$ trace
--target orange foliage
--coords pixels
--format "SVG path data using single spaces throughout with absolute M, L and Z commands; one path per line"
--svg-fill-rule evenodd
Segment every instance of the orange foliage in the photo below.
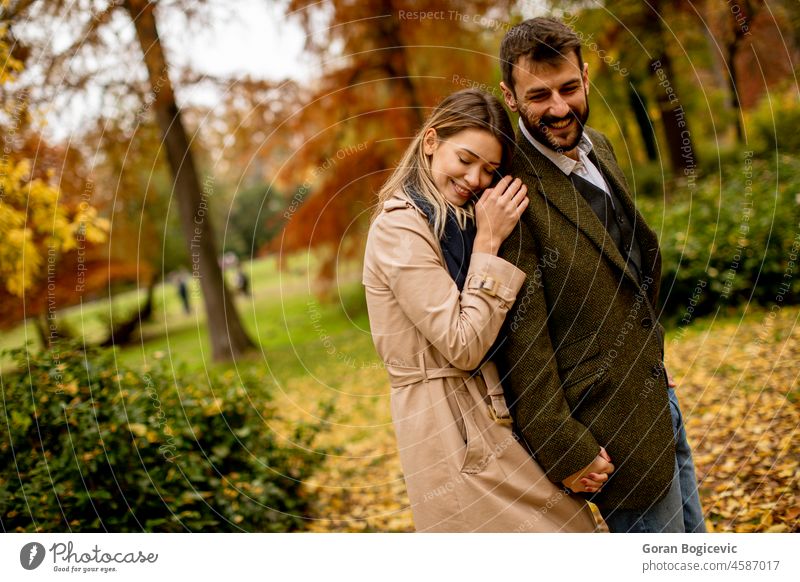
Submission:
M 111 243 L 96 245 L 83 241 L 78 248 L 63 254 L 46 256 L 43 277 L 21 297 L 16 297 L 0 285 L 0 329 L 10 328 L 26 318 L 51 313 L 103 295 L 108 295 L 108 284 L 118 282 L 134 282 L 148 285 L 154 274 L 150 264 L 132 259 L 129 245 L 126 252 L 109 256 Z M 110 197 L 100 192 L 80 152 L 73 147 L 49 144 L 37 133 L 27 128 L 13 154 L 14 158 L 34 160 L 31 166 L 31 176 L 59 186 L 58 205 L 73 214 L 86 202 L 106 215 Z M 113 236 L 119 240 L 119 232 Z
M 508 23 L 511 2 L 426 2 L 426 17 L 419 17 L 419 3 L 406 0 L 386 0 L 363 2 L 333 1 L 321 9 L 311 0 L 293 0 L 287 11 L 309 31 L 307 48 L 320 56 L 324 72 L 264 150 L 266 156 L 277 151 L 292 152 L 278 164 L 274 181 L 294 185 L 287 196 L 284 233 L 270 245 L 270 250 L 285 253 L 312 247 L 333 250 L 344 241 L 341 251 L 324 253 L 321 277 L 326 278 L 334 275 L 336 256 L 352 254 L 360 247 L 356 242 L 364 236 L 377 190 L 389 174 L 427 114 L 446 95 L 469 86 L 483 87 L 499 96 L 497 48 Z M 319 17 L 330 16 L 328 27 L 319 32 Z
M 48 281 L 33 292 L 27 293 L 22 297 L 17 297 L 0 287 L 0 329 L 9 329 L 28 317 L 54 313 L 58 310 L 97 298 L 109 295 L 108 289 L 111 282 L 125 282 L 147 284 L 153 277 L 152 269 L 145 263 L 140 265 L 136 262 L 109 261 L 102 248 L 95 247 L 81 256 L 76 251 L 59 258 L 48 273 Z

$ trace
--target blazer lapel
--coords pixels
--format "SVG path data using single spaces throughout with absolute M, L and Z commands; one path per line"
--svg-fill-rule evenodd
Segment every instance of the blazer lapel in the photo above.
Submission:
M 659 252 L 657 235 L 650 229 L 636 207 L 625 184 L 624 178 L 611 152 L 596 142 L 600 141 L 595 139 L 593 142 L 594 146 L 592 151 L 604 176 L 610 182 L 609 186 L 613 188 L 622 202 L 628 215 L 634 222 L 634 232 L 643 254 L 642 274 L 652 274 L 657 264 Z
M 635 276 L 627 269 L 625 261 L 603 225 L 566 175 L 532 145 L 528 141 L 523 134 L 518 137 L 518 154 L 524 156 L 523 167 L 531 179 L 527 185 L 536 187 L 550 204 L 568 219 L 593 242 L 605 257 L 612 262 L 636 284 Z

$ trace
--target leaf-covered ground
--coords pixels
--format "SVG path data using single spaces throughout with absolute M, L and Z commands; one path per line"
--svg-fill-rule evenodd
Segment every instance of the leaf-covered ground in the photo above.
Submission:
M 739 319 L 705 323 L 703 332 L 683 335 L 676 333 L 668 342 L 667 359 L 679 383 L 679 394 L 701 486 L 701 498 L 710 530 L 729 532 L 783 532 L 800 530 L 800 502 L 798 496 L 800 449 L 798 442 L 800 423 L 800 329 L 797 308 L 761 310 Z
M 793 308 L 755 311 L 740 317 L 705 320 L 670 334 L 667 339 L 667 364 L 678 382 L 678 392 L 700 479 L 701 498 L 710 531 L 725 532 L 800 531 L 800 503 L 798 499 L 798 428 L 800 424 L 800 365 L 800 310 Z M 296 406 L 299 398 L 308 403 L 316 398 L 336 397 L 335 423 L 325 438 L 339 449 L 308 487 L 319 495 L 313 531 L 413 531 L 413 527 L 389 414 L 388 383 L 365 334 L 360 334 L 354 345 L 340 345 L 353 339 L 345 334 L 329 337 L 328 355 L 311 368 L 318 369 L 317 381 L 299 380 L 282 394 Z M 332 368 L 337 370 L 336 379 L 326 381 Z

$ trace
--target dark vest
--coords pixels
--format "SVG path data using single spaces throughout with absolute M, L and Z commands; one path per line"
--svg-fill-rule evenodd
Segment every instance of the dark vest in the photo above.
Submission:
M 635 224 L 627 213 L 618 193 L 614 189 L 611 181 L 604 177 L 611 192 L 611 197 L 605 191 L 572 172 L 569 177 L 577 191 L 581 194 L 605 228 L 613 242 L 626 262 L 637 282 L 641 285 L 642 251 L 635 235 Z M 593 151 L 588 156 L 602 174 L 602 170 Z

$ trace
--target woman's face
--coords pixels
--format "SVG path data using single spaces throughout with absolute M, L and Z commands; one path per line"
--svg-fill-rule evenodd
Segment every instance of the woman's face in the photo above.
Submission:
M 463 130 L 444 140 L 439 138 L 434 128 L 429 128 L 423 137 L 424 153 L 430 157 L 433 181 L 439 192 L 453 205 L 460 206 L 479 194 L 490 185 L 501 162 L 502 154 L 501 144 L 492 134 L 485 130 L 472 128 Z

